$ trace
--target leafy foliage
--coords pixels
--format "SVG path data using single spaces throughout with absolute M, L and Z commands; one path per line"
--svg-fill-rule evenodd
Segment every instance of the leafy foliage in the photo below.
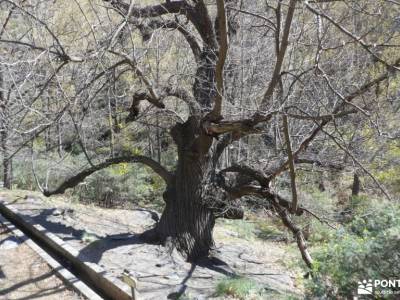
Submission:
M 320 247 L 314 252 L 315 262 L 315 278 L 308 285 L 309 296 L 322 298 L 333 298 L 337 299 L 349 297 L 355 293 L 358 281 L 365 279 L 395 279 L 400 273 L 399 255 L 400 243 L 400 207 L 396 204 L 385 203 L 385 205 L 376 204 L 370 212 L 356 216 L 348 225 L 337 230 L 331 240 Z M 368 201 L 370 205 L 374 205 L 372 201 Z

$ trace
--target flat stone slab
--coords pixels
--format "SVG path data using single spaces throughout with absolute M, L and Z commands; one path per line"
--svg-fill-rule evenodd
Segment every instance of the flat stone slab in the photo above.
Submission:
M 154 225 L 151 212 L 144 209 L 131 210 L 113 209 L 106 209 L 78 204 L 69 204 L 58 201 L 30 197 L 10 204 L 27 221 L 33 224 L 39 224 L 60 238 L 67 244 L 78 250 L 80 259 L 88 263 L 97 264 L 115 277 L 121 279 L 124 270 L 128 270 L 138 281 L 137 287 L 140 295 L 140 299 L 171 299 L 178 293 L 184 294 L 192 299 L 214 299 L 215 288 L 218 281 L 229 276 L 238 275 L 250 278 L 269 290 L 284 294 L 300 293 L 295 284 L 295 274 L 288 272 L 279 262 L 285 254 L 285 250 L 280 244 L 269 241 L 254 241 L 250 243 L 232 235 L 224 228 L 216 227 L 216 240 L 215 259 L 193 265 L 184 261 L 180 255 L 174 251 L 171 256 L 164 247 L 143 243 L 137 235 Z

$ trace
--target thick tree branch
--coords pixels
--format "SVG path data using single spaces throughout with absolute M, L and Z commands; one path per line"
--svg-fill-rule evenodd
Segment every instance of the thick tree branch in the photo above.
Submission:
M 197 0 L 194 9 L 187 9 L 187 16 L 194 26 L 200 35 L 204 43 L 205 48 L 211 49 L 216 52 L 217 48 L 217 42 L 216 37 L 211 19 L 206 5 L 203 0 Z
M 184 10 L 188 8 L 187 1 L 167 1 L 164 3 L 155 5 L 151 5 L 143 7 L 134 6 L 130 15 L 131 16 L 137 18 L 149 18 L 158 17 L 167 14 L 180 13 Z M 129 10 L 130 5 L 120 0 L 103 0 L 106 2 L 110 2 L 112 6 L 124 15 L 126 15 Z
M 130 18 L 154 18 L 169 14 L 181 14 L 186 16 L 196 29 L 205 44 L 211 49 L 216 49 L 216 44 L 217 46 L 215 35 L 210 17 L 205 3 L 201 0 L 196 1 L 195 6 L 190 6 L 187 1 L 167 1 L 161 4 L 145 6 L 146 7 L 140 7 L 134 6 L 130 13 Z M 110 2 L 113 7 L 124 16 L 126 16 L 129 10 L 130 5 L 120 0 L 103 0 L 106 2 Z M 182 32 L 191 47 L 195 45 L 193 38 L 188 39 L 187 32 Z M 196 44 L 194 54 L 199 49 Z
M 260 131 L 254 127 L 261 123 L 270 121 L 273 115 L 277 114 L 279 112 L 273 112 L 263 115 L 260 114 L 248 119 L 237 120 L 227 121 L 223 121 L 216 123 L 204 123 L 204 127 L 207 133 L 211 135 L 218 135 L 231 132 L 240 134 L 243 133 L 255 133 Z
M 162 89 L 161 93 L 159 97 L 159 101 L 155 106 L 159 108 L 164 109 L 164 107 L 161 107 L 157 104 L 163 102 L 161 101 L 168 97 L 175 97 L 181 100 L 187 104 L 191 113 L 196 114 L 201 112 L 201 109 L 199 105 L 195 100 L 185 89 L 177 87 L 175 88 L 170 86 Z M 126 123 L 128 123 L 136 120 L 140 112 L 139 105 L 141 101 L 146 100 L 154 105 L 153 97 L 147 92 L 143 91 L 137 91 L 132 97 L 132 101 L 131 105 L 129 109 L 129 113 L 125 120 Z
M 293 234 L 296 239 L 297 244 L 300 251 L 303 259 L 309 268 L 312 268 L 313 261 L 308 251 L 306 243 L 302 232 L 300 228 L 292 221 L 288 211 L 292 207 L 292 203 L 288 201 L 282 197 L 276 194 L 272 193 L 267 189 L 257 186 L 249 185 L 233 187 L 230 187 L 226 185 L 221 186 L 229 193 L 233 199 L 251 195 L 259 197 L 267 200 L 274 208 L 281 219 L 283 223 Z M 299 216 L 306 212 L 320 221 L 325 223 L 321 218 L 317 216 L 309 210 L 299 206 L 296 208 L 295 215 Z
M 290 0 L 287 14 L 283 31 L 282 39 L 278 50 L 276 54 L 277 56 L 275 65 L 271 80 L 265 93 L 261 105 L 264 109 L 272 96 L 275 88 L 278 84 L 281 71 L 286 52 L 289 42 L 289 35 L 294 13 L 297 0 Z
M 231 172 L 243 174 L 251 177 L 258 181 L 261 186 L 266 187 L 264 188 L 269 187 L 269 185 L 270 181 L 268 177 L 262 170 L 258 170 L 244 164 L 236 164 L 224 169 L 220 171 L 220 174 Z
M 163 91 L 165 94 L 165 96 L 170 96 L 175 97 L 181 100 L 187 104 L 189 108 L 191 114 L 196 115 L 197 115 L 201 113 L 201 108 L 199 104 L 194 98 L 186 89 L 178 87 L 174 87 L 168 86 L 170 87 L 166 87 Z
M 233 187 L 233 188 L 223 184 L 223 188 L 234 198 L 239 198 L 246 195 L 251 195 L 263 198 L 268 200 L 270 204 L 274 207 L 277 213 L 281 219 L 283 223 L 293 234 L 296 239 L 298 247 L 301 253 L 303 259 L 309 268 L 312 268 L 313 261 L 307 249 L 307 246 L 302 232 L 300 228 L 292 221 L 288 211 L 290 209 L 293 207 L 292 203 L 283 198 L 276 194 L 272 193 L 267 189 L 262 187 L 250 185 Z M 297 207 L 293 213 L 297 215 L 301 215 L 305 212 L 307 212 L 321 221 L 321 219 L 312 213 L 308 210 L 301 207 Z
M 163 178 L 168 185 L 171 181 L 173 175 L 167 170 L 157 162 L 152 159 L 148 157 L 142 156 L 125 156 L 121 157 L 117 157 L 109 159 L 102 163 L 93 166 L 80 172 L 76 175 L 70 178 L 63 182 L 60 186 L 53 190 L 46 190 L 42 193 L 47 196 L 64 193 L 66 189 L 74 187 L 84 180 L 87 177 L 95 172 L 113 165 L 121 163 L 141 163 L 149 167 L 162 178 Z
M 166 29 L 175 29 L 179 31 L 185 39 L 190 47 L 197 63 L 199 63 L 200 59 L 201 51 L 201 47 L 198 42 L 195 36 L 185 27 L 177 21 L 167 20 L 153 19 L 146 21 L 140 21 L 136 19 L 132 19 L 128 22 L 137 27 L 140 31 L 144 40 L 147 40 L 148 38 L 154 30 L 165 28 Z
M 293 234 L 296 239 L 298 247 L 301 253 L 303 260 L 310 269 L 312 269 L 313 263 L 311 256 L 308 251 L 306 242 L 304 238 L 303 234 L 300 228 L 292 221 L 290 216 L 288 213 L 287 209 L 281 207 L 277 198 L 273 199 L 272 203 L 274 207 L 281 219 L 283 223 Z
M 198 64 L 200 61 L 201 52 L 201 48 L 194 35 L 193 35 L 185 28 L 182 25 L 178 24 L 177 30 L 183 35 L 189 45 L 191 49 L 195 59 Z
M 234 142 L 246 136 L 253 134 L 259 134 L 263 132 L 263 128 L 258 128 L 257 125 L 270 121 L 273 115 L 280 114 L 280 112 L 276 111 L 265 115 L 256 115 L 256 117 L 240 120 L 226 121 L 222 121 L 218 123 L 212 123 L 204 124 L 205 130 L 209 135 L 216 136 L 223 134 L 222 138 L 218 143 L 215 150 L 213 158 L 214 162 L 216 163 L 225 148 Z M 322 121 L 329 121 L 346 116 L 350 114 L 357 113 L 357 110 L 339 111 L 335 114 L 331 114 L 315 116 L 309 115 L 302 115 L 283 112 L 283 113 L 292 118 L 301 120 Z M 286 108 L 290 109 L 291 107 Z
M 225 62 L 227 56 L 228 48 L 228 39 L 227 20 L 224 0 L 217 0 L 217 5 L 218 31 L 219 43 L 218 58 L 216 66 L 216 89 L 217 87 L 216 96 L 214 102 L 214 106 L 212 111 L 210 115 L 210 120 L 219 120 L 221 117 L 222 102 L 223 96 L 224 82 L 224 78 L 223 74 Z

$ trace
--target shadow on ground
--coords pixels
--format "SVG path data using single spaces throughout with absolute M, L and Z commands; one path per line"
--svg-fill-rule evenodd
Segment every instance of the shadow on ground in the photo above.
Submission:
M 97 237 L 94 241 L 87 244 L 84 248 L 80 249 L 78 257 L 82 261 L 94 263 L 99 263 L 104 253 L 109 250 L 128 245 L 137 245 L 146 244 L 144 240 L 140 238 L 140 234 L 122 233 L 119 234 L 109 235 L 105 237 Z M 44 227 L 48 231 L 57 235 L 63 235 L 63 240 L 81 240 L 86 231 L 77 229 L 71 226 L 66 225 L 62 223 L 49 220 L 49 217 L 53 217 L 55 215 L 57 208 L 39 210 L 41 212 L 35 216 L 21 214 L 38 224 Z M 224 261 L 216 257 L 211 257 L 207 258 L 204 258 L 192 264 L 193 272 L 196 266 L 202 267 L 224 275 L 231 277 L 236 275 L 232 268 Z M 189 276 L 186 281 L 191 277 Z
M 50 232 L 54 234 L 63 234 L 63 240 L 77 239 L 81 239 L 85 231 L 73 228 L 72 226 L 68 226 L 59 222 L 55 222 L 48 220 L 49 217 L 53 217 L 56 213 L 57 209 L 53 208 L 51 209 L 40 209 L 40 213 L 34 216 L 27 214 L 22 213 L 22 210 L 18 211 L 22 216 L 28 219 L 33 221 L 33 222 L 41 225 L 45 228 Z M 32 212 L 32 209 L 28 210 Z M 68 235 L 70 237 L 64 237 Z
M 99 263 L 102 257 L 103 253 L 109 250 L 123 246 L 132 245 L 145 244 L 145 242 L 141 239 L 139 234 L 135 235 L 136 234 L 124 233 L 120 234 L 110 235 L 104 238 L 99 239 L 92 242 L 79 251 L 79 255 L 78 258 L 83 261 L 95 263 Z

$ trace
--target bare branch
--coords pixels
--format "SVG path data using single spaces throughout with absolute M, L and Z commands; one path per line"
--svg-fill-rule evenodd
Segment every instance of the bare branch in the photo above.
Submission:
M 357 37 L 343 26 L 337 22 L 332 18 L 328 15 L 314 8 L 310 5 L 309 4 L 307 0 L 305 0 L 305 4 L 308 10 L 309 10 L 313 13 L 322 17 L 326 19 L 343 33 L 352 39 L 359 44 L 373 57 L 378 61 L 385 65 L 385 66 L 399 70 L 395 65 L 391 65 L 386 61 L 384 60 L 371 50 L 369 45 L 361 38 L 363 37 Z
M 243 9 L 239 9 L 229 6 L 225 7 L 229 10 L 232 10 L 238 12 L 255 17 L 267 22 L 268 23 L 267 27 L 275 31 L 276 29 L 276 25 L 269 19 L 259 14 L 253 12 L 247 11 Z
M 289 42 L 289 35 L 292 22 L 296 4 L 297 0 L 290 0 L 289 5 L 288 11 L 285 22 L 282 39 L 277 54 L 276 62 L 272 76 L 271 80 L 265 93 L 261 105 L 264 109 L 272 96 L 275 88 L 279 81 L 281 70 Z
M 165 104 L 161 102 L 159 97 L 150 80 L 146 77 L 141 69 L 137 64 L 136 60 L 130 57 L 126 54 L 118 52 L 111 50 L 109 50 L 109 52 L 118 56 L 125 58 L 125 59 L 130 65 L 136 74 L 136 75 L 140 77 L 140 78 L 146 86 L 151 96 L 147 100 L 155 106 L 159 108 L 165 108 Z
M 389 78 L 392 74 L 390 70 L 387 71 L 374 79 L 368 82 L 363 85 L 358 89 L 345 97 L 344 98 L 345 101 L 337 104 L 333 110 L 332 114 L 336 114 L 340 112 L 344 108 L 347 103 L 352 101 L 359 96 L 362 95 L 378 84 Z M 310 133 L 300 144 L 296 150 L 293 154 L 293 157 L 296 159 L 300 153 L 304 151 L 311 143 L 314 139 L 322 130 L 332 119 L 326 119 L 321 122 L 315 126 L 315 127 Z M 270 175 L 272 179 L 277 176 L 287 169 L 289 165 L 289 161 L 287 160 Z M 397 67 L 400 63 L 400 58 L 393 64 Z
M 180 13 L 184 10 L 188 8 L 186 1 L 166 1 L 165 3 L 156 5 L 152 5 L 141 7 L 133 6 L 130 16 L 137 18 L 149 18 L 158 17 L 167 14 Z M 125 15 L 126 15 L 129 10 L 130 5 L 120 0 L 103 0 L 106 2 L 110 2 L 112 6 Z
M 63 47 L 59 39 L 55 34 L 44 21 L 41 20 L 37 17 L 13 1 L 9 0 L 3 0 L 6 2 L 12 5 L 17 8 L 23 13 L 30 17 L 45 27 L 46 30 L 51 36 L 58 46 L 61 51 L 61 52 L 60 56 L 64 57 L 66 61 L 67 60 L 70 60 L 69 56 L 68 56 Z
M 349 155 L 354 162 L 372 179 L 377 186 L 379 188 L 389 201 L 392 201 L 391 197 L 388 193 L 384 187 L 369 170 L 365 167 L 363 165 L 347 148 L 347 147 L 342 145 L 335 136 L 327 132 L 326 130 L 322 129 L 322 132 L 332 139 L 332 141 L 342 150 L 348 155 Z
M 292 149 L 291 141 L 290 137 L 288 117 L 285 115 L 282 116 L 283 120 L 283 129 L 285 137 L 289 166 L 291 183 L 292 201 L 291 213 L 295 213 L 297 210 L 298 200 L 296 182 L 296 177 L 295 164 Z
M 247 133 L 252 132 L 250 133 L 261 132 L 255 126 L 261 123 L 270 121 L 273 115 L 279 112 L 273 112 L 263 115 L 260 114 L 248 119 L 237 120 L 231 121 L 223 121 L 216 123 L 208 123 L 204 125 L 207 133 L 211 135 L 217 135 L 226 133 L 231 132 L 235 132 L 240 135 L 243 133 Z
M 3 43 L 10 44 L 19 45 L 23 46 L 28 47 L 34 50 L 44 51 L 48 52 L 57 56 L 60 56 L 60 53 L 56 51 L 50 50 L 44 47 L 38 46 L 25 42 L 14 40 L 0 39 L 0 42 Z
M 201 110 L 201 108 L 199 104 L 187 90 L 183 88 L 177 87 L 173 87 L 169 86 L 169 87 L 164 88 L 163 92 L 165 93 L 165 96 L 171 96 L 180 99 L 188 105 L 189 109 L 192 114 L 196 115 L 200 114 Z
M 179 31 L 185 39 L 190 47 L 194 56 L 195 60 L 199 63 L 200 62 L 201 48 L 195 36 L 184 26 L 178 22 L 178 20 L 173 21 L 171 20 L 165 20 L 153 19 L 146 21 L 139 20 L 135 19 L 130 19 L 129 23 L 133 24 L 135 26 L 139 29 L 142 34 L 143 38 L 144 38 L 146 34 L 149 34 L 148 30 L 153 31 L 157 29 L 175 29 Z
M 216 66 L 216 89 L 217 87 L 216 96 L 214 102 L 214 106 L 212 111 L 210 115 L 211 120 L 219 120 L 221 117 L 222 102 L 224 85 L 224 79 L 223 72 L 228 49 L 228 37 L 227 22 L 225 6 L 225 0 L 217 0 L 217 14 L 219 29 L 219 43 L 218 58 Z
M 298 247 L 301 253 L 303 260 L 310 269 L 312 269 L 313 263 L 311 256 L 308 251 L 306 242 L 304 238 L 303 234 L 300 228 L 296 225 L 294 223 L 291 219 L 286 209 L 281 207 L 279 203 L 278 199 L 275 198 L 272 202 L 272 203 L 281 219 L 283 223 L 293 234 L 296 239 Z
M 243 164 L 236 164 L 224 169 L 220 171 L 220 175 L 228 172 L 232 172 L 244 174 L 249 176 L 257 180 L 262 187 L 269 187 L 269 185 L 270 181 L 267 175 L 261 170 L 257 170 L 247 165 Z

